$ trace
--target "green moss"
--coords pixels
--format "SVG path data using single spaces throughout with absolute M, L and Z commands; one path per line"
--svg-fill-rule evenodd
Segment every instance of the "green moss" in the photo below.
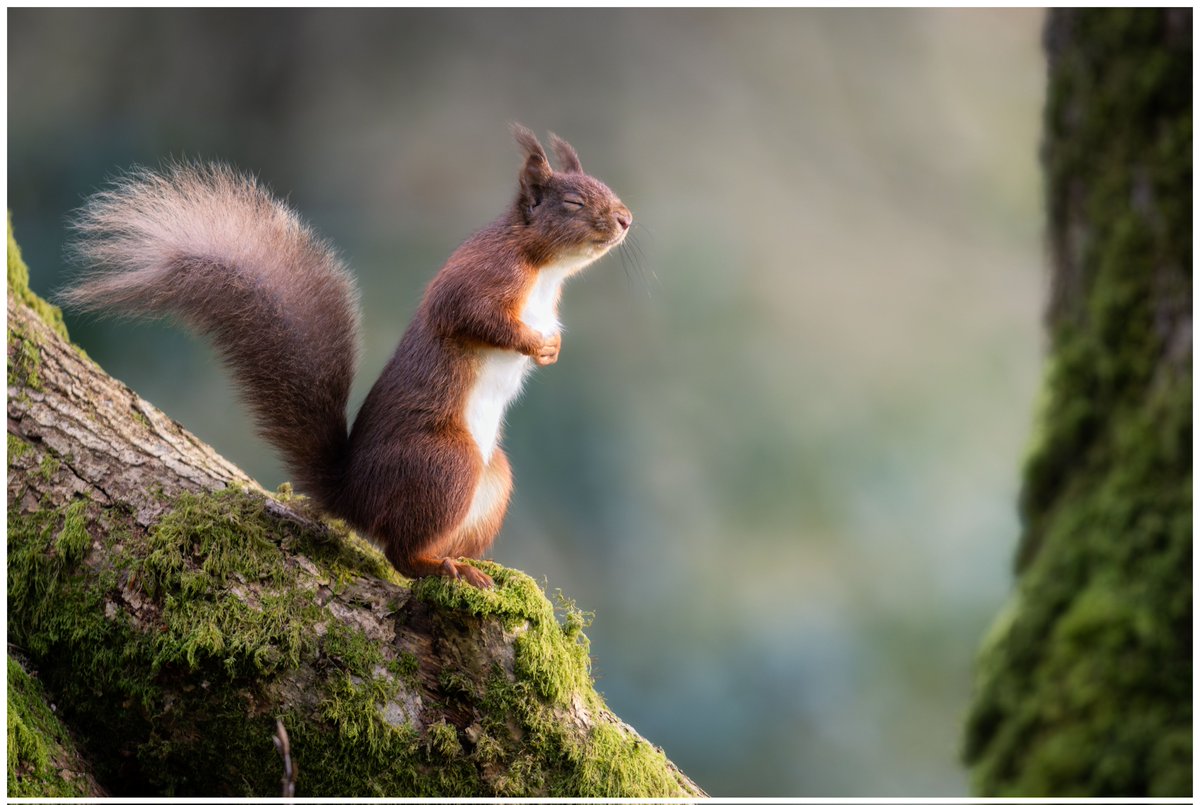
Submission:
M 70 340 L 60 309 L 33 293 L 29 286 L 29 270 L 21 255 L 20 249 L 15 240 L 13 232 L 11 210 L 8 215 L 8 257 L 7 276 L 9 292 L 20 302 L 31 308 L 53 329 L 65 340 Z
M 93 796 L 97 793 L 80 771 L 82 764 L 75 743 L 64 726 L 47 705 L 46 694 L 40 683 L 28 674 L 20 664 L 8 656 L 7 663 L 8 693 L 7 716 L 7 792 L 9 797 L 74 797 Z
M 316 651 L 311 633 L 321 616 L 313 591 L 299 586 L 296 571 L 287 564 L 279 546 L 271 537 L 261 497 L 231 488 L 208 496 L 182 495 L 175 501 L 174 508 L 152 530 L 142 566 L 142 580 L 148 592 L 163 599 L 162 618 L 168 629 L 155 641 L 155 667 L 182 661 L 192 670 L 217 657 L 231 678 L 245 672 L 254 675 L 298 666 L 302 656 Z
M 1023 532 L 1018 553 L 1019 592 L 989 635 L 978 662 L 977 689 L 967 728 L 966 752 L 977 793 L 998 796 L 1186 796 L 1191 790 L 1192 429 L 1191 425 L 1190 48 L 1171 47 L 1163 11 L 1115 10 L 1058 12 L 1051 18 L 1053 57 L 1047 108 L 1045 158 L 1049 209 L 1058 265 L 1050 314 L 1051 350 L 1035 444 L 1026 465 L 1021 501 Z
M 91 538 L 85 526 L 85 515 L 87 504 L 87 500 L 78 500 L 66 507 L 63 513 L 63 524 L 54 541 L 54 550 L 61 556 L 64 563 L 68 565 L 73 565 L 79 562 L 84 557 L 91 545 Z
M 370 640 L 359 630 L 337 622 L 330 624 L 321 642 L 323 653 L 332 658 L 344 669 L 353 674 L 368 676 L 375 668 L 384 664 L 384 658 L 378 643 Z
M 625 792 L 636 791 L 645 797 L 678 795 L 678 783 L 668 767 L 662 754 L 648 743 L 624 732 L 611 724 L 598 724 L 593 728 L 579 764 L 578 771 L 569 788 L 588 797 L 615 797 L 626 796 Z
M 496 587 L 489 592 L 434 576 L 414 582 L 414 594 L 435 605 L 484 618 L 496 618 L 518 634 L 514 644 L 514 675 L 511 679 L 501 668 L 494 668 L 480 697 L 474 700 L 474 687 L 450 671 L 440 681 L 444 690 L 471 698 L 478 706 L 483 733 L 476 738 L 474 756 L 481 765 L 504 765 L 489 782 L 496 796 L 632 796 L 679 796 L 681 787 L 663 755 L 651 745 L 608 724 L 599 723 L 583 739 L 564 728 L 564 710 L 580 704 L 595 714 L 607 710 L 590 681 L 589 643 L 583 632 L 591 618 L 560 594 L 557 611 L 533 579 L 519 572 L 489 562 L 472 562 L 493 577 Z M 505 756 L 502 743 L 492 736 L 507 734 L 515 725 L 521 731 L 524 750 L 513 757 Z
M 330 622 L 271 537 L 284 524 L 265 515 L 262 500 L 235 489 L 208 496 L 184 495 L 147 536 L 141 554 L 102 552 L 118 565 L 87 581 L 77 570 L 92 539 L 117 533 L 120 523 L 92 520 L 85 500 L 60 511 L 9 512 L 9 593 L 10 635 L 37 661 L 97 757 L 100 777 L 119 775 L 124 790 L 170 794 L 216 790 L 239 794 L 276 792 L 272 745 L 273 719 L 268 713 L 247 713 L 244 689 L 262 686 L 296 668 L 302 658 L 327 650 L 330 666 L 362 666 L 362 651 L 343 658 L 335 652 L 351 643 L 320 645 L 317 633 Z M 110 602 L 126 596 L 136 588 L 159 608 L 162 628 L 144 633 Z M 196 733 L 221 734 L 222 742 L 185 739 Z M 136 773 L 130 776 L 130 758 L 137 758 Z M 316 726 L 334 734 L 335 723 Z M 165 690 L 158 679 L 172 680 Z
M 475 739 L 476 747 L 472 755 L 472 759 L 484 766 L 494 765 L 503 760 L 505 753 L 503 745 L 496 739 L 485 732 L 480 732 Z M 497 790 L 493 792 L 498 795 L 503 795 L 503 791 Z
M 493 619 L 515 635 L 513 672 L 495 666 L 483 687 L 464 671 L 449 670 L 438 680 L 456 718 L 419 696 L 419 658 L 397 652 L 316 604 L 317 581 L 280 548 L 317 539 L 292 522 L 272 516 L 259 496 L 233 488 L 212 495 L 182 495 L 170 502 L 170 511 L 139 540 L 121 533 L 138 526 L 110 510 L 96 520 L 97 507 L 81 499 L 61 511 L 9 512 L 10 554 L 9 601 L 11 635 L 38 661 L 69 719 L 96 755 L 99 779 L 118 779 L 121 793 L 266 795 L 276 793 L 279 773 L 271 742 L 275 715 L 283 717 L 300 771 L 299 794 L 318 796 L 468 796 L 676 792 L 655 782 L 672 779 L 663 757 L 643 742 L 599 729 L 594 746 L 564 729 L 568 712 L 581 703 L 596 712 L 603 708 L 589 677 L 584 615 L 563 599 L 558 612 L 528 576 L 490 563 L 480 563 L 498 582 L 490 593 L 447 579 L 424 579 L 414 585 L 417 596 L 448 622 L 443 639 L 455 639 L 457 619 Z M 269 704 L 273 691 L 298 687 L 317 703 L 314 711 L 259 709 L 247 712 L 247 689 Z M 155 629 L 143 632 L 123 613 L 132 590 L 157 612 Z M 318 571 L 331 587 L 346 555 L 329 545 Z M 92 542 L 119 539 L 125 550 L 90 552 Z M 87 562 L 113 563 L 99 571 Z M 473 721 L 467 732 L 455 724 Z
M 498 667 L 490 675 L 481 703 L 483 733 L 477 738 L 474 756 L 482 766 L 492 765 L 498 772 L 490 781 L 494 796 L 630 797 L 681 796 L 679 781 L 661 752 L 641 738 L 604 721 L 606 710 L 596 697 L 588 707 L 598 720 L 587 735 L 580 736 L 564 728 L 564 710 L 544 702 L 526 681 L 513 681 Z M 516 725 L 522 736 L 517 752 L 510 754 L 491 736 L 507 734 Z
M 396 691 L 394 683 L 371 674 L 364 678 L 346 672 L 334 675 L 326 686 L 320 708 L 323 719 L 336 728 L 337 741 L 342 745 L 353 745 L 365 750 L 372 759 L 381 763 L 401 759 L 413 751 L 416 733 L 408 726 L 397 728 L 379 716 L 379 709 Z
M 429 744 L 431 751 L 445 758 L 456 758 L 463 754 L 463 749 L 458 737 L 457 730 L 443 719 L 429 726 L 428 731 Z
M 393 673 L 397 674 L 410 680 L 415 681 L 419 668 L 419 661 L 415 654 L 408 652 L 401 652 L 395 661 L 394 659 L 390 667 Z
M 302 777 L 301 789 L 310 794 L 482 793 L 477 773 L 461 752 L 449 758 L 445 732 L 423 739 L 412 725 L 387 717 L 388 705 L 404 695 L 400 681 L 386 673 L 388 662 L 377 644 L 317 606 L 312 583 L 305 583 L 278 545 L 297 538 L 294 525 L 267 515 L 261 498 L 233 488 L 213 495 L 182 495 L 142 541 L 122 540 L 140 551 L 102 554 L 119 564 L 88 583 L 77 572 L 93 538 L 118 531 L 121 523 L 93 521 L 86 500 L 59 511 L 9 512 L 9 607 L 13 637 L 44 667 L 67 712 L 96 753 L 100 778 L 118 776 L 123 793 L 185 794 L 189 793 L 274 794 L 277 790 L 271 713 L 246 713 L 245 689 L 268 691 L 304 665 L 323 670 L 304 683 L 320 700 L 317 720 L 284 713 L 300 768 L 330 770 Z M 157 606 L 162 627 L 147 633 L 135 628 L 120 608 L 105 603 L 125 596 L 132 586 Z M 415 657 L 406 654 L 393 660 L 403 667 L 415 666 Z M 219 743 L 199 738 L 221 734 Z
M 7 362 L 8 384 L 13 387 L 24 387 L 40 391 L 42 387 L 41 375 L 41 351 L 24 331 L 18 329 L 10 321 L 8 336 L 8 351 Z
M 302 510 L 326 526 L 325 530 L 306 530 L 299 533 L 294 543 L 289 543 L 288 547 L 293 548 L 315 560 L 329 574 L 328 578 L 339 588 L 357 577 L 367 576 L 384 580 L 400 586 L 408 586 L 408 581 L 395 570 L 378 549 L 352 531 L 343 521 L 325 516 L 308 506 L 306 497 L 292 494 L 290 484 L 285 484 L 280 489 L 284 496 L 280 499 Z
M 534 580 L 522 573 L 490 562 L 478 561 L 471 563 L 490 574 L 497 585 L 493 590 L 482 590 L 440 577 L 428 577 L 413 583 L 413 590 L 418 598 L 442 608 L 463 611 L 480 618 L 496 618 L 509 629 L 524 628 L 515 641 L 515 668 L 518 679 L 529 682 L 537 694 L 556 704 L 568 704 L 573 694 L 593 695 L 590 674 L 589 642 L 581 630 L 586 616 L 576 610 L 571 602 L 564 601 L 564 623 L 557 621 L 554 607 Z
M 34 472 L 46 482 L 50 482 L 62 464 L 48 452 L 43 455 L 38 469 Z
M 481 796 L 487 793 L 476 770 L 462 750 L 455 727 L 442 720 L 433 723 L 422 736 L 413 724 L 388 715 L 388 705 L 405 695 L 401 683 L 378 666 L 362 676 L 348 671 L 333 675 L 324 687 L 320 707 L 321 722 L 293 718 L 288 727 L 300 768 L 320 768 L 321 774 L 305 781 L 303 788 L 305 795 L 324 796 L 352 795 L 363 796 Z
M 82 554 L 83 540 L 78 532 L 86 503 L 79 500 L 62 513 L 50 511 L 21 515 L 15 506 L 10 506 L 8 521 L 8 594 L 11 634 L 21 646 L 36 653 L 54 641 L 82 636 L 92 627 L 97 626 L 95 608 L 79 619 L 50 603 L 62 594 L 62 587 L 68 587 L 76 592 L 70 573 Z M 90 596 L 87 605 L 100 603 Z
M 148 687 L 144 659 L 124 641 L 124 624 L 105 618 L 105 586 L 84 584 L 76 571 L 83 554 L 79 524 L 88 522 L 86 506 L 77 501 L 63 512 L 48 510 L 23 514 L 13 505 L 8 511 L 8 604 L 10 641 L 23 648 L 42 671 L 43 679 L 55 692 L 64 719 L 76 701 L 95 706 L 100 690 L 118 696 L 117 701 L 135 694 L 147 699 Z M 103 745 L 125 731 L 132 708 L 115 708 L 77 734 Z M 118 586 L 110 573 L 102 576 L 113 588 Z
M 7 454 L 8 465 L 10 468 L 24 456 L 30 452 L 32 448 L 30 444 L 12 433 L 8 433 L 7 446 Z

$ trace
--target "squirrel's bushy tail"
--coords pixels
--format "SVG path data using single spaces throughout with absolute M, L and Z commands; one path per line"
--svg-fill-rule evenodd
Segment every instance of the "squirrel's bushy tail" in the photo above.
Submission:
M 160 172 L 136 169 L 90 199 L 77 218 L 76 253 L 95 268 L 61 298 L 72 307 L 141 316 L 173 315 L 211 339 L 234 374 L 241 395 L 252 410 L 260 434 L 280 451 L 299 488 L 329 509 L 338 490 L 347 447 L 346 406 L 358 348 L 358 302 L 354 282 L 336 254 L 295 213 L 252 179 L 220 164 L 172 164 Z

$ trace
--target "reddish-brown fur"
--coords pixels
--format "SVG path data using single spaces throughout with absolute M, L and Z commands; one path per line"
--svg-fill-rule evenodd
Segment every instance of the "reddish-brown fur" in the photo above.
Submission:
M 332 252 L 290 210 L 249 179 L 220 166 L 172 166 L 165 175 L 139 172 L 92 200 L 79 219 L 81 254 L 104 269 L 68 291 L 64 300 L 77 306 L 150 315 L 174 314 L 214 339 L 255 415 L 261 433 L 282 452 L 301 489 L 379 544 L 396 568 L 411 576 L 446 574 L 485 588 L 492 580 L 457 559 L 482 556 L 501 528 L 512 484 L 507 458 L 497 445 L 487 464 L 465 421 L 466 404 L 488 348 L 516 351 L 544 366 L 557 360 L 560 338 L 533 329 L 521 320 L 521 311 L 542 267 L 564 259 L 590 261 L 621 241 L 632 221 L 629 211 L 603 183 L 583 173 L 574 149 L 554 135 L 551 142 L 562 170 L 555 174 L 534 135 L 519 125 L 513 131 L 526 157 L 513 207 L 458 248 L 428 286 L 419 309 L 346 436 L 345 408 L 357 342 L 357 309 L 350 277 Z M 487 505 L 467 519 L 481 483 Z

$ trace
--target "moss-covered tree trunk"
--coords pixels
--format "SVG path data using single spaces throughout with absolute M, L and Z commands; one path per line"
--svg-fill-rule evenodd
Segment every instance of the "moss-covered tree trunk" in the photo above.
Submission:
M 1053 282 L 1047 319 L 1050 347 L 1042 413 L 1023 481 L 1017 593 L 985 642 L 978 666 L 977 689 L 968 725 L 966 751 L 978 793 L 986 795 L 1190 796 L 1192 789 L 1192 109 L 1192 10 L 1069 9 L 1050 12 L 1045 34 L 1049 76 L 1043 151 Z
M 268 494 L 203 443 L 105 373 L 69 342 L 57 311 L 29 292 L 26 270 L 9 232 L 8 315 L 8 637 L 28 658 L 87 762 L 33 763 L 61 752 L 37 749 L 62 738 L 46 720 L 23 719 L 22 755 L 14 762 L 13 713 L 36 712 L 40 690 L 9 663 L 10 792 L 51 795 L 100 791 L 77 767 L 89 766 L 100 786 L 113 795 L 279 795 L 283 767 L 272 742 L 277 718 L 285 722 L 298 770 L 297 795 L 703 796 L 699 788 L 605 707 L 591 682 L 584 616 L 566 601 L 557 611 L 530 577 L 488 563 L 498 588 L 487 592 L 440 578 L 408 584 L 371 547 L 335 523 L 322 522 L 301 500 Z

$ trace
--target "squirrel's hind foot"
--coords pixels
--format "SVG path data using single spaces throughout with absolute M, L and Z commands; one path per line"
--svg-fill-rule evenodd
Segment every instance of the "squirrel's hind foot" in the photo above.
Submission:
M 446 557 L 426 556 L 409 557 L 390 557 L 394 566 L 403 574 L 413 579 L 430 576 L 443 576 L 453 579 L 460 579 L 479 589 L 491 589 L 495 586 L 492 577 L 461 560 L 457 560 Z
M 441 561 L 441 574 L 454 579 L 461 579 L 480 589 L 491 589 L 495 586 L 493 579 L 487 574 L 470 565 L 460 561 L 453 560 L 447 557 Z

